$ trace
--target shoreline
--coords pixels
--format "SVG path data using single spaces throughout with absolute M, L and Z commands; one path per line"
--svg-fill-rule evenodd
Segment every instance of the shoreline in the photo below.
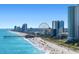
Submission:
M 26 41 L 27 41 L 31 44 L 36 48 L 41 51 L 45 53 L 42 54 L 46 54 L 46 50 L 45 52 L 44 50 L 40 48 L 35 44 L 31 41 L 29 40 L 33 38 L 29 38 L 21 37 Z M 13 33 L 21 36 L 25 35 L 24 36 L 29 34 L 25 33 L 12 31 L 8 31 L 11 33 Z
M 78 53 L 74 51 L 65 47 L 62 47 L 53 43 L 47 41 L 42 39 L 41 37 L 28 38 L 28 39 L 24 37 L 23 36 L 24 40 L 25 40 L 32 44 L 34 44 L 32 45 L 39 49 L 45 52 L 45 54 L 76 54 Z M 21 36 L 23 35 L 27 35 L 27 33 L 17 32 L 13 31 L 9 31 L 16 34 L 17 34 Z

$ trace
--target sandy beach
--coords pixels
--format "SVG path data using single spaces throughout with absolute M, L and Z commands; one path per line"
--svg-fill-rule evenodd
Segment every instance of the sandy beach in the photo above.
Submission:
M 27 38 L 29 39 L 24 38 L 24 40 L 27 40 L 31 43 L 36 47 L 40 49 L 46 53 L 47 54 L 76 54 L 78 53 L 66 47 L 57 45 L 53 43 L 51 43 L 47 41 L 42 39 L 43 38 L 37 37 L 33 37 L 35 38 Z M 11 31 L 9 32 L 15 33 L 21 36 L 23 36 L 28 35 L 26 33 L 18 32 Z

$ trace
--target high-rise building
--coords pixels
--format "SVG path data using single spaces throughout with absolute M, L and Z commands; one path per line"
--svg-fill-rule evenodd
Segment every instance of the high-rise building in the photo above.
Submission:
M 14 26 L 14 30 L 16 31 L 17 30 L 17 26 Z
M 14 31 L 21 31 L 21 30 L 20 26 L 14 26 Z
M 57 32 L 53 32 L 54 35 L 58 36 L 60 33 L 64 32 L 64 21 L 52 21 L 52 27 L 53 31 L 55 30 Z M 56 34 L 54 34 L 54 33 L 55 33 Z
M 59 21 L 59 33 L 65 32 L 64 31 L 64 21 Z
M 59 27 L 59 21 L 52 21 L 52 29 L 58 29 Z
M 27 31 L 27 24 L 23 24 L 22 27 L 22 31 L 25 32 Z
M 56 35 L 57 36 L 59 32 L 59 21 L 52 21 L 52 29 L 56 31 L 54 35 Z M 54 32 L 53 31 L 53 33 L 54 33 Z
M 17 28 L 17 32 L 18 30 L 20 33 L 21 29 L 19 25 Z
M 75 39 L 75 41 L 79 40 L 79 6 L 71 6 L 69 7 L 68 8 L 68 40 L 70 41 L 74 41 Z

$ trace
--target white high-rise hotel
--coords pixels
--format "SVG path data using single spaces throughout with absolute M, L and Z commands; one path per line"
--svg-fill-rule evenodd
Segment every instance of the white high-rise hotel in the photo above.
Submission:
M 79 40 L 79 6 L 70 6 L 68 9 L 68 29 L 69 31 L 68 40 Z

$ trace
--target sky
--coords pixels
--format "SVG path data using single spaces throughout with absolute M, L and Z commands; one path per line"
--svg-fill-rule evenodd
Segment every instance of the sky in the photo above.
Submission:
M 68 26 L 67 27 L 68 23 L 68 6 L 72 6 L 68 4 L 0 4 L 0 28 L 13 28 L 16 24 L 16 26 L 20 26 L 21 28 L 22 24 L 26 23 L 29 29 L 30 27 L 34 28 L 38 28 L 41 23 L 47 23 L 51 28 L 52 26 L 52 21 L 57 20 L 63 20 L 65 24 L 66 29 Z

